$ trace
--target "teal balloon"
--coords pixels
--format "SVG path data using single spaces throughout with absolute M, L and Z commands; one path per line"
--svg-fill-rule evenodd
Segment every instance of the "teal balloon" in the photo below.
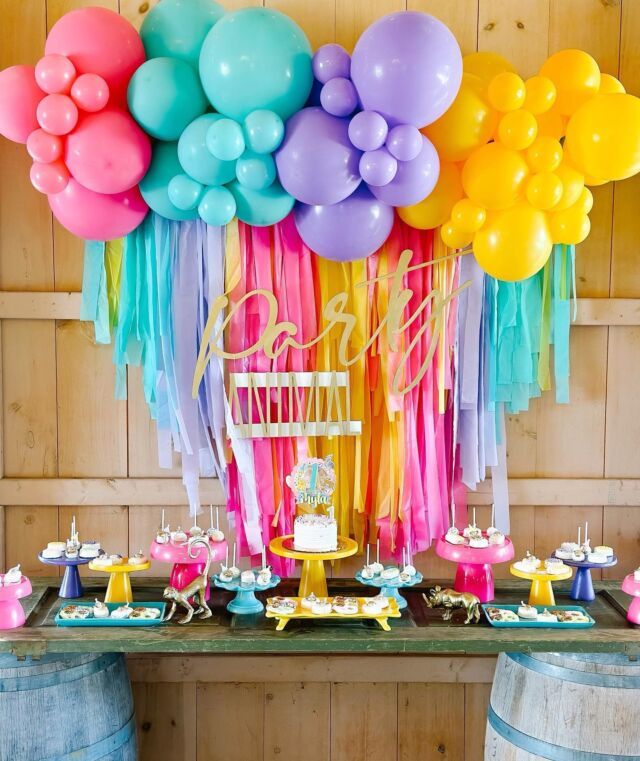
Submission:
M 169 57 L 181 59 L 197 67 L 201 47 L 207 34 L 213 26 L 224 14 L 224 8 L 212 0 L 161 0 L 146 16 L 140 29 L 140 34 L 148 59 L 159 57 Z
M 169 181 L 167 191 L 170 202 L 179 209 L 184 211 L 188 211 L 196 208 L 200 202 L 204 189 L 201 184 L 186 174 L 178 174 Z
M 296 200 L 287 193 L 277 181 L 268 188 L 261 191 L 253 190 L 243 185 L 238 180 L 228 185 L 235 199 L 237 207 L 236 214 L 241 221 L 255 226 L 266 226 L 274 224 L 285 218 L 291 211 Z
M 228 224 L 234 218 L 236 211 L 236 202 L 231 192 L 225 187 L 212 187 L 206 190 L 198 207 L 198 212 L 202 220 L 210 225 L 217 226 L 222 226 Z
M 168 193 L 168 187 L 171 180 L 182 172 L 177 153 L 177 143 L 159 142 L 154 145 L 151 163 L 147 172 L 139 184 L 140 191 L 144 199 L 150 208 L 161 216 L 171 220 L 191 220 L 196 219 L 198 215 L 196 210 L 181 210 L 171 202 Z
M 244 130 L 246 142 L 250 149 L 256 153 L 261 154 L 268 154 L 274 152 L 280 145 L 284 136 L 284 124 L 281 118 L 275 112 L 268 110 L 257 110 L 250 113 L 244 120 Z
M 292 19 L 275 10 L 252 7 L 228 13 L 209 31 L 201 50 L 199 62 L 200 76 L 205 92 L 215 110 L 240 122 L 256 109 L 266 109 L 274 111 L 284 120 L 303 107 L 310 93 L 313 81 L 310 44 L 304 33 Z
M 206 137 L 206 145 L 208 149 L 214 157 L 222 161 L 234 161 L 240 157 L 245 149 L 245 144 L 244 137 L 241 126 L 234 120 L 227 118 L 220 118 L 211 125 L 208 129 Z
M 253 190 L 263 190 L 272 185 L 276 178 L 276 169 L 275 162 L 271 155 L 259 154 L 246 150 L 236 164 L 236 176 L 239 182 L 244 186 Z
M 206 110 L 207 102 L 196 71 L 192 66 L 181 60 L 165 57 L 149 59 L 135 71 L 129 83 L 127 97 L 129 108 L 135 119 L 146 132 L 156 138 L 166 141 L 176 141 L 187 125 Z
M 208 113 L 197 118 L 187 126 L 180 136 L 178 143 L 178 156 L 183 170 L 195 180 L 205 185 L 223 185 L 235 178 L 235 161 L 221 161 L 213 156 L 207 147 L 206 140 L 208 130 L 215 123 L 222 119 L 221 115 Z

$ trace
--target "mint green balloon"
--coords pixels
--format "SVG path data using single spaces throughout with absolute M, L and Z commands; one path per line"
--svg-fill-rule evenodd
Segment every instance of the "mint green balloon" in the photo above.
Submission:
M 177 143 L 158 142 L 154 145 L 151 163 L 147 172 L 138 185 L 142 196 L 148 205 L 153 211 L 170 220 L 189 220 L 196 219 L 198 215 L 197 210 L 181 210 L 172 203 L 169 197 L 168 187 L 171 180 L 182 173 L 182 169 L 178 159 L 177 150 Z
M 205 93 L 215 110 L 240 122 L 250 113 L 258 109 L 267 109 L 275 112 L 284 120 L 303 107 L 309 95 L 313 81 L 310 44 L 300 27 L 291 19 L 278 11 L 264 8 L 250 7 L 226 14 L 209 32 L 202 46 L 199 62 L 200 76 Z
M 236 214 L 241 221 L 255 226 L 266 226 L 274 224 L 285 218 L 291 211 L 296 200 L 287 193 L 277 181 L 264 190 L 259 191 L 253 190 L 236 181 L 227 185 L 236 200 Z

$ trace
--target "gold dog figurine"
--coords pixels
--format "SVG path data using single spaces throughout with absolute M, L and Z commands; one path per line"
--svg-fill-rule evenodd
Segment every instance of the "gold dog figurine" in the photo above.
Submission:
M 441 589 L 441 587 L 437 586 L 429 592 L 429 596 L 423 594 L 423 598 L 429 608 L 444 607 L 443 620 L 447 621 L 451 620 L 454 608 L 463 608 L 466 612 L 465 624 L 473 622 L 478 623 L 480 619 L 480 603 L 479 598 L 470 593 L 464 593 L 458 592 L 452 589 Z
M 163 593 L 163 598 L 172 602 L 169 612 L 164 620 L 169 622 L 175 613 L 178 605 L 183 606 L 186 610 L 186 615 L 177 620 L 179 624 L 188 624 L 194 615 L 198 615 L 202 619 L 210 618 L 213 614 L 206 601 L 206 593 L 209 581 L 209 573 L 212 557 L 211 548 L 207 539 L 199 537 L 190 541 L 188 551 L 190 557 L 195 558 L 191 551 L 196 544 L 203 544 L 207 549 L 207 559 L 204 570 L 185 587 L 179 590 L 171 586 L 166 587 Z M 189 601 L 190 596 L 197 602 L 198 607 L 194 608 Z

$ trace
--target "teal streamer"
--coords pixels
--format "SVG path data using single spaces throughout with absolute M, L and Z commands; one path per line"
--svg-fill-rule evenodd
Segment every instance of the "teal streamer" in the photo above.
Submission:
M 105 264 L 105 243 L 101 241 L 86 241 L 84 251 L 84 263 L 80 319 L 94 322 L 96 343 L 109 344 L 111 340 Z

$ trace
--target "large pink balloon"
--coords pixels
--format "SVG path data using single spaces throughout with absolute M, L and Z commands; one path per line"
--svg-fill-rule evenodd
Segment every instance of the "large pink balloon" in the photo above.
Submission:
M 126 98 L 126 87 L 133 73 L 145 60 L 144 48 L 137 31 L 127 20 L 113 11 L 98 7 L 88 7 L 74 10 L 61 17 L 54 25 L 48 35 L 45 47 L 46 54 L 58 53 L 66 56 L 71 60 L 79 74 L 92 73 L 101 76 L 107 83 L 112 95 L 112 101 L 124 102 Z
M 48 196 L 49 204 L 56 219 L 67 229 L 76 236 L 90 240 L 112 240 L 126 235 L 133 230 L 143 221 L 148 209 L 137 187 L 118 194 L 100 194 L 87 189 L 72 178 L 62 192 Z
M 7 68 L 0 72 L 0 134 L 14 142 L 25 143 L 30 133 L 38 128 L 38 123 L 36 117 L 36 110 L 39 102 L 44 98 L 45 94 L 37 85 L 35 78 L 35 70 L 34 66 L 18 65 Z
M 71 174 L 82 186 L 99 193 L 116 193 L 125 191 L 137 184 L 147 172 L 151 158 L 151 145 L 148 136 L 127 113 L 118 109 L 108 108 L 100 112 L 84 116 L 74 131 L 67 137 L 65 160 Z

